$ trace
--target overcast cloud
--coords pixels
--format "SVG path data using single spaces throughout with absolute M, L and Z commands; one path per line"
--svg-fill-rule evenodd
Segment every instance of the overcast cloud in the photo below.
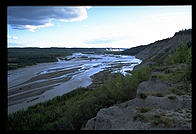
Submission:
M 52 20 L 57 20 L 61 21 L 66 22 L 78 21 L 86 19 L 88 17 L 87 12 L 86 10 L 90 8 L 88 7 L 56 7 L 44 6 L 40 7 L 24 6 L 18 6 L 16 7 L 8 7 L 8 24 L 9 24 L 15 29 L 21 29 L 19 30 L 29 29 L 30 31 L 34 31 L 35 29 L 39 29 L 45 27 L 52 26 Z

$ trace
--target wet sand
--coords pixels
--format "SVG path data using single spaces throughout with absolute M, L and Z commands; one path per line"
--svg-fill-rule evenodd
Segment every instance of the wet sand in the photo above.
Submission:
M 64 82 L 70 79 L 72 77 L 68 77 L 68 76 L 64 79 L 60 78 L 54 79 L 50 79 L 53 78 L 57 77 L 70 73 L 72 73 L 79 69 L 80 68 L 73 68 L 75 69 L 70 69 L 62 71 L 55 72 L 46 74 L 42 74 L 37 76 L 32 77 L 31 79 L 26 81 L 27 82 L 22 83 L 10 88 L 10 90 L 8 92 L 8 96 L 18 93 L 23 92 L 30 89 L 35 88 L 36 88 L 49 85 L 54 84 L 60 82 Z M 47 80 L 44 80 L 45 79 Z
M 71 79 L 71 77 L 67 77 L 65 78 L 64 78 L 61 80 L 46 81 L 46 82 L 39 83 L 35 85 L 30 85 L 26 84 L 28 85 L 22 88 L 23 89 L 27 92 L 25 92 L 20 90 L 20 87 L 19 90 L 15 90 L 15 93 L 12 92 L 12 94 L 10 92 L 10 95 L 8 94 L 10 96 L 12 97 L 8 97 L 8 106 L 12 104 L 13 104 L 13 102 L 29 97 L 31 97 L 39 95 L 43 93 L 48 90 L 49 90 L 53 87 L 58 85 L 62 82 L 65 82 Z M 19 94 L 15 95 L 17 91 L 17 93 Z M 11 96 L 12 95 L 15 94 L 13 95 L 15 96 Z M 30 89 L 32 90 L 29 90 Z
M 42 94 L 46 91 L 52 89 L 52 87 L 57 86 L 61 83 L 64 82 L 65 82 L 71 79 L 71 76 L 67 75 L 66 77 L 66 74 L 69 74 L 74 72 L 81 68 L 79 67 L 77 68 L 68 69 L 66 70 L 53 72 L 45 74 L 41 74 L 33 77 L 25 82 L 17 85 L 13 87 L 8 90 L 8 106 L 14 105 L 15 104 L 20 103 L 24 101 L 26 100 L 25 98 L 37 96 Z M 63 74 L 65 77 L 60 78 Z M 24 100 L 23 101 L 19 101 L 22 100 Z M 56 79 L 53 79 L 54 78 Z

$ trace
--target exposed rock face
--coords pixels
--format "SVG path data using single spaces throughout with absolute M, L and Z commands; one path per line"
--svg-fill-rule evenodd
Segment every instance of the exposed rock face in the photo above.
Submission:
M 170 85 L 167 83 L 160 81 L 156 80 L 156 82 L 154 81 L 145 81 L 139 84 L 139 85 L 137 89 L 137 95 L 138 95 L 142 93 L 149 93 L 149 94 L 155 91 L 157 91 L 154 93 L 159 93 L 164 95 L 168 94 L 169 90 L 168 92 L 168 88 L 170 88 Z
M 97 114 L 97 116 L 89 120 L 86 125 L 86 130 L 137 130 L 152 129 L 150 130 L 157 129 L 181 129 L 185 130 L 187 129 L 191 129 L 191 113 L 185 112 L 186 111 L 190 110 L 191 104 L 191 100 L 189 97 L 185 96 L 179 96 L 174 100 L 170 100 L 167 96 L 163 97 L 149 96 L 144 100 L 138 97 L 134 99 L 118 105 L 107 108 L 101 109 Z M 150 109 L 150 110 L 144 113 L 138 111 L 137 108 L 146 108 Z M 151 118 L 156 118 L 156 116 L 161 119 L 160 122 L 157 122 L 158 125 L 157 125 L 153 123 L 157 123 Z M 168 124 L 163 122 L 161 122 L 161 120 L 168 120 Z M 138 116 L 139 119 L 134 120 Z
M 133 99 L 123 103 L 107 108 L 102 109 L 98 112 L 96 116 L 88 121 L 86 125 L 85 130 L 165 130 L 163 129 L 170 130 L 188 130 L 192 129 L 192 112 L 191 114 L 192 108 L 192 99 L 190 95 L 183 95 L 179 96 L 168 91 L 173 86 L 164 82 L 156 80 L 150 78 L 150 80 L 140 83 L 138 87 L 137 93 L 137 97 Z M 147 98 L 142 98 L 138 95 L 141 93 L 158 93 L 156 92 L 163 94 L 163 96 L 159 96 L 148 94 Z

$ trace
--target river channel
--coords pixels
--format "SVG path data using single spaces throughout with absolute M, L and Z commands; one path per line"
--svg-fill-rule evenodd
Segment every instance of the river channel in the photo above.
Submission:
M 55 97 L 56 96 L 60 96 L 69 92 L 79 87 L 85 87 L 89 86 L 92 82 L 91 76 L 99 72 L 109 68 L 113 68 L 113 73 L 119 72 L 124 75 L 128 75 L 127 70 L 133 70 L 134 66 L 135 66 L 141 63 L 140 59 L 135 58 L 135 56 L 116 55 L 108 54 L 101 55 L 95 54 L 91 54 L 75 53 L 70 56 L 67 56 L 66 59 L 60 58 L 59 57 L 58 62 L 48 63 L 43 63 L 14 70 L 8 71 L 8 113 L 12 113 L 18 110 L 27 108 L 38 103 L 46 101 Z M 119 69 L 119 65 L 121 65 Z

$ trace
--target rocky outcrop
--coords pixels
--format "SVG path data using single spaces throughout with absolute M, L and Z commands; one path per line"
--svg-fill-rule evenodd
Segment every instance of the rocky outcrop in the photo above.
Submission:
M 144 130 L 151 129 L 149 130 L 158 129 L 181 129 L 185 130 L 187 129 L 191 129 L 191 110 L 190 111 L 191 104 L 191 100 L 189 97 L 185 96 L 179 96 L 174 100 L 172 100 L 168 98 L 170 96 L 159 97 L 153 96 L 149 96 L 144 100 L 138 97 L 132 100 L 107 108 L 101 109 L 97 114 L 97 116 L 89 120 L 86 125 L 85 130 Z M 143 109 L 141 108 L 145 109 L 142 112 L 138 109 Z M 154 120 L 152 119 L 155 118 Z M 155 119 L 158 118 L 157 120 Z
M 168 83 L 158 80 L 155 81 L 157 82 L 153 81 L 145 81 L 139 84 L 138 88 L 137 89 L 137 95 L 144 93 L 149 93 L 149 94 L 154 92 L 155 93 L 159 93 L 163 95 L 165 95 L 169 93 L 169 90 L 167 90 L 171 87 L 170 86 Z
M 152 70 L 149 80 L 142 82 L 138 85 L 136 98 L 133 99 L 120 104 L 117 104 L 111 107 L 107 108 L 100 109 L 96 116 L 88 121 L 84 129 L 87 130 L 191 130 L 192 128 L 192 98 L 190 94 L 179 95 L 172 92 L 171 93 L 171 89 L 181 86 L 181 82 L 177 82 L 176 81 L 174 85 L 171 80 L 170 82 L 163 80 L 161 80 L 156 77 L 155 76 L 165 72 L 168 67 L 164 67 L 158 68 Z M 175 66 L 170 66 L 170 69 L 174 69 L 179 68 L 178 64 Z

